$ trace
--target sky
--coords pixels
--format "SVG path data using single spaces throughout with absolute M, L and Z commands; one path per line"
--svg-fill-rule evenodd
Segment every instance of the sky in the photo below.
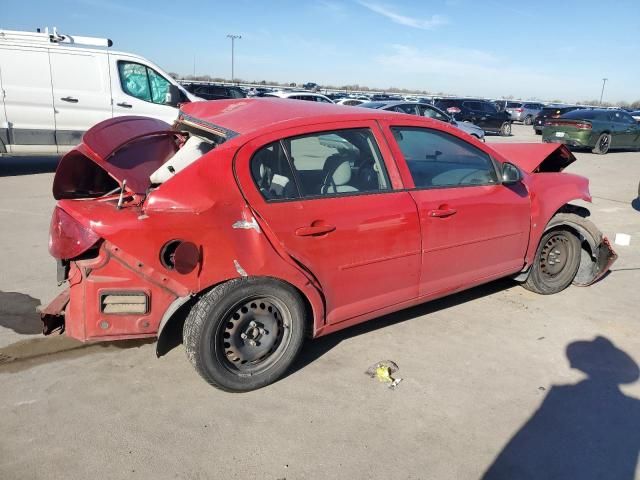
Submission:
M 499 0 L 279 0 L 261 1 L 239 0 L 189 2 L 161 0 L 0 0 L 0 29 L 23 30 L 56 26 L 61 33 L 111 38 L 115 49 L 143 55 L 168 71 L 186 75 L 194 73 L 231 78 L 231 43 L 226 34 L 242 35 L 235 45 L 235 77 L 240 79 L 339 85 L 357 84 L 380 88 L 398 87 L 460 95 L 572 101 L 599 99 L 604 77 L 608 78 L 603 99 L 608 102 L 640 100 L 640 0 L 615 0 L 604 3 L 596 0 L 515 1 Z

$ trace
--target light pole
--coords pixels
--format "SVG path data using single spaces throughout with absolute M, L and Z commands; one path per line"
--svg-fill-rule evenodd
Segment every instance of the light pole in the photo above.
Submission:
M 605 87 L 606 81 L 609 79 L 605 78 L 602 78 L 603 82 L 600 99 L 600 106 L 602 106 L 603 95 Z
M 231 73 L 232 73 L 231 78 L 232 84 L 234 81 L 234 43 L 236 39 L 242 39 L 241 35 L 229 34 L 226 37 L 231 39 Z

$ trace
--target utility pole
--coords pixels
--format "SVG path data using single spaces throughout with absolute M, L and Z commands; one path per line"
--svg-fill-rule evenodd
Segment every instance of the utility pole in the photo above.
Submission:
M 241 35 L 229 34 L 226 37 L 231 39 L 231 81 L 233 84 L 234 80 L 234 43 L 236 39 L 242 39 Z
M 606 78 L 602 78 L 603 82 L 600 99 L 600 106 L 602 106 L 603 95 L 605 87 L 605 85 L 608 79 Z

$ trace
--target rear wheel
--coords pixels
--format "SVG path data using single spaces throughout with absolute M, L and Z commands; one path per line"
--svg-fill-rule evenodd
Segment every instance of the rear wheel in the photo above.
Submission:
M 530 115 L 529 115 L 525 117 L 524 122 L 525 125 L 532 125 L 533 121 L 533 117 Z
M 200 375 L 210 384 L 225 391 L 238 392 L 254 390 L 272 383 L 282 376 L 293 362 L 303 344 L 305 331 L 305 308 L 300 295 L 290 286 L 274 279 L 243 278 L 230 281 L 213 288 L 196 303 L 186 319 L 183 334 L 187 356 Z
M 500 135 L 503 136 L 510 136 L 511 134 L 511 123 L 509 122 L 504 122 L 501 126 L 500 131 Z
M 604 133 L 599 136 L 595 146 L 592 150 L 593 153 L 598 154 L 605 154 L 609 151 L 611 143 L 611 134 Z
M 565 289 L 572 283 L 580 265 L 581 253 L 581 246 L 580 241 L 571 231 L 563 229 L 555 229 L 544 234 L 540 242 L 537 253 L 528 278 L 522 285 L 529 290 L 544 295 L 557 293 Z

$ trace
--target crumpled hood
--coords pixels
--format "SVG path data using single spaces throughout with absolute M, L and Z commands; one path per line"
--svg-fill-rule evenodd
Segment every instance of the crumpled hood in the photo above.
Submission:
M 59 163 L 54 181 L 53 190 L 55 199 L 68 198 L 81 185 L 86 188 L 87 181 L 80 178 L 88 175 L 101 176 L 92 163 L 98 166 L 120 185 L 126 180 L 126 190 L 132 193 L 140 194 L 145 192 L 150 184 L 149 176 L 179 149 L 179 139 L 180 133 L 172 130 L 170 125 L 160 120 L 144 117 L 124 116 L 106 120 L 95 125 L 84 134 L 82 143 L 65 155 Z M 95 191 L 99 190 L 96 185 L 90 185 Z M 101 184 L 107 184 L 102 178 Z
M 500 154 L 508 161 L 516 165 L 528 173 L 560 172 L 577 159 L 565 145 L 557 143 L 492 143 L 491 148 Z

